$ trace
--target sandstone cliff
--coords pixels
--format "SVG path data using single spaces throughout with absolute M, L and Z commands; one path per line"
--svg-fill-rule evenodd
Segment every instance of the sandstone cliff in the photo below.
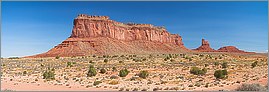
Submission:
M 62 56 L 66 57 L 71 56 L 80 56 L 93 55 L 116 54 L 142 54 L 163 53 L 176 53 L 188 51 L 185 47 L 182 41 L 182 37 L 177 34 L 170 34 L 165 28 L 161 27 L 157 27 L 150 24 L 140 24 L 128 23 L 126 24 L 110 20 L 108 16 L 92 16 L 81 14 L 76 18 L 74 20 L 74 24 L 71 36 L 61 43 L 50 50 L 48 52 L 36 55 L 29 57 L 49 57 Z

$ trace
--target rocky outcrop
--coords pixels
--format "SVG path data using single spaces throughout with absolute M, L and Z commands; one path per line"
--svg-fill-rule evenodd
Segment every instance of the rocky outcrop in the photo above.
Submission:
M 210 46 L 209 42 L 204 39 L 202 39 L 202 45 L 199 47 L 193 50 L 200 52 L 222 52 L 237 53 L 254 53 L 252 52 L 246 52 L 242 50 L 240 50 L 234 46 L 228 46 L 222 47 L 217 50 L 212 49 Z
M 234 46 L 224 46 L 226 47 L 222 47 L 217 50 L 219 52 L 230 52 L 243 53 L 247 53 L 245 51 L 241 50 L 240 50 Z
M 50 50 L 48 52 L 36 55 L 29 57 L 49 57 L 62 56 L 66 57 L 73 56 L 101 55 L 107 54 L 111 55 L 112 54 L 142 54 L 163 53 L 176 53 L 183 52 L 188 50 L 184 45 L 182 41 L 182 37 L 177 34 L 171 34 L 163 27 L 157 27 L 150 24 L 142 24 L 128 23 L 126 24 L 110 20 L 108 16 L 92 16 L 81 14 L 76 18 L 75 17 L 73 24 L 73 28 L 71 36 L 61 43 Z
M 202 45 L 199 47 L 193 50 L 196 50 L 194 51 L 205 52 L 215 52 L 215 50 L 211 48 L 209 42 L 204 39 L 202 39 Z

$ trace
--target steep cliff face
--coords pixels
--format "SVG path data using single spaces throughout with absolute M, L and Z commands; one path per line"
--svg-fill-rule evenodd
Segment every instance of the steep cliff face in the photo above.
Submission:
M 108 16 L 90 16 L 81 14 L 74 20 L 74 24 L 71 36 L 61 43 L 50 50 L 48 52 L 36 55 L 29 57 L 49 57 L 62 56 L 66 57 L 71 56 L 77 56 L 96 55 L 100 55 L 109 54 L 107 55 L 116 54 L 142 54 L 163 53 L 177 53 L 182 52 L 189 51 L 184 45 L 181 37 L 177 34 L 170 34 L 165 28 L 161 27 L 157 27 L 150 24 L 138 24 L 130 23 L 126 24 L 110 20 Z
M 70 38 L 89 38 L 102 37 L 106 37 L 113 38 L 118 40 L 129 41 L 139 40 L 150 41 L 166 43 L 173 43 L 182 47 L 184 47 L 181 36 L 180 36 L 176 34 L 171 34 L 164 28 L 160 27 L 156 27 L 150 24 L 137 24 L 131 23 L 125 24 L 111 20 L 110 20 L 108 16 L 93 16 L 83 15 L 79 15 L 74 21 L 74 27 L 72 31 L 72 34 Z
M 204 39 L 202 39 L 202 45 L 199 47 L 193 50 L 196 50 L 194 51 L 205 52 L 214 52 L 215 50 L 211 48 L 209 42 Z

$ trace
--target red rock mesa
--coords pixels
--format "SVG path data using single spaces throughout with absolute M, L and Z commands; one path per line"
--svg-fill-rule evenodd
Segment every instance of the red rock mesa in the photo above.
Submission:
M 128 23 L 126 24 L 110 20 L 108 16 L 92 16 L 81 14 L 76 18 L 75 17 L 73 24 L 73 28 L 71 36 L 58 45 L 53 48 L 47 52 L 29 57 L 50 57 L 61 56 L 65 57 L 74 56 L 100 55 L 126 54 L 143 54 L 164 53 L 175 53 L 189 51 L 184 45 L 182 41 L 182 37 L 177 34 L 171 34 L 163 27 L 157 27 L 150 24 L 142 24 Z

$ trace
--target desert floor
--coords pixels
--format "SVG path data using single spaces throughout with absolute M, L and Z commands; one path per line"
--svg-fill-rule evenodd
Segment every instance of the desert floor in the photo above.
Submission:
M 217 53 L 181 53 L 177 54 L 163 54 L 141 55 L 114 55 L 94 56 L 96 55 L 80 57 L 61 57 L 57 60 L 55 57 L 47 58 L 1 58 L 2 63 L 1 80 L 1 90 L 28 91 L 84 91 L 86 90 L 93 91 L 109 90 L 118 91 L 178 91 L 182 90 L 215 91 L 223 90 L 230 91 L 234 90 L 243 83 L 258 83 L 265 86 L 267 85 L 268 77 L 268 71 L 267 54 L 239 54 Z M 221 79 L 215 79 L 213 71 L 227 69 L 228 73 L 227 78 Z M 190 73 L 190 69 L 195 66 L 201 69 L 206 67 L 207 71 L 205 75 L 195 75 Z M 55 73 L 55 79 L 44 79 L 42 74 L 50 69 Z M 89 65 L 93 65 L 97 72 L 97 76 L 87 77 L 87 73 L 89 69 Z M 131 72 L 125 77 L 119 77 L 119 71 L 125 68 Z M 149 76 L 145 79 L 138 76 L 139 72 L 146 69 L 149 73 Z M 223 69 L 222 65 L 223 62 L 227 62 L 228 67 Z M 253 68 L 251 64 L 257 60 L 257 66 Z M 99 73 L 101 69 L 106 69 L 106 74 Z M 100 81 L 100 84 L 93 85 L 95 81 Z M 109 62 L 103 62 L 106 58 Z M 68 61 L 72 65 L 68 65 Z M 114 66 L 116 69 L 112 70 Z

